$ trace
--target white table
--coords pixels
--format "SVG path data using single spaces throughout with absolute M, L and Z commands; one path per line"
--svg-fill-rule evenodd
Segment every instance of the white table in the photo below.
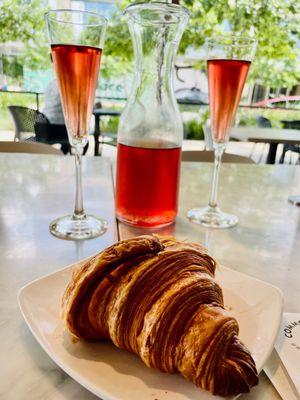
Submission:
M 114 214 L 114 205 L 110 164 L 106 160 L 99 158 L 83 158 L 84 203 L 87 211 L 105 217 L 109 224 L 109 231 L 101 237 L 93 240 L 81 242 L 58 240 L 49 233 L 48 228 L 50 221 L 73 210 L 75 185 L 75 169 L 73 157 L 14 154 L 0 154 L 0 302 L 1 306 L 0 335 L 1 350 L 0 355 L 0 400 L 78 400 L 97 399 L 70 378 L 51 360 L 37 343 L 24 322 L 17 304 L 17 292 L 24 285 L 34 279 L 50 273 L 78 260 L 87 257 L 112 244 L 117 238 Z
M 299 145 L 300 143 L 300 130 L 294 129 L 282 129 L 270 128 L 236 127 L 232 127 L 230 134 L 230 138 L 235 140 L 242 141 L 247 141 L 257 143 L 269 143 L 269 151 L 266 162 L 268 164 L 273 164 L 275 163 L 277 148 L 279 143 Z
M 79 243 L 59 240 L 48 234 L 48 225 L 51 220 L 72 210 L 74 193 L 74 166 L 72 157 L 0 154 L 0 248 L 1 252 L 0 279 L 1 327 L 0 333 L 1 351 L 0 399 L 11 400 L 91 400 L 96 398 L 61 371 L 39 346 L 31 334 L 20 314 L 16 299 L 18 289 L 31 280 L 52 272 L 75 261 L 99 251 L 117 240 L 117 232 L 114 217 L 111 172 L 109 163 L 101 158 L 85 158 L 83 165 L 85 201 L 86 210 L 106 217 L 110 227 L 107 233 L 99 238 Z M 208 195 L 212 164 L 188 163 L 183 166 L 179 217 L 177 224 L 166 228 L 159 233 L 175 234 L 180 237 L 205 243 L 222 264 L 278 285 L 285 294 L 285 311 L 299 311 L 300 297 L 300 210 L 287 202 L 287 195 L 300 192 L 300 168 L 291 166 L 224 165 L 221 173 L 220 202 L 225 211 L 237 212 L 241 222 L 236 228 L 222 231 L 211 231 L 188 222 L 185 215 L 190 207 L 205 205 Z M 261 374 L 260 385 L 249 394 L 240 398 L 246 400 L 267 400 L 280 399 L 265 376 Z M 119 224 L 119 233 L 122 238 L 145 232 Z

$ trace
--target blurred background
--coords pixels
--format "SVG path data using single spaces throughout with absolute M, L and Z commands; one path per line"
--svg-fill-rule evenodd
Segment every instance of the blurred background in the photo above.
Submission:
M 190 22 L 181 42 L 176 63 L 174 82 L 175 90 L 184 122 L 185 139 L 203 141 L 205 126 L 209 121 L 207 79 L 204 59 L 205 55 L 203 44 L 206 37 L 228 32 L 249 32 L 257 36 L 259 43 L 255 61 L 251 68 L 236 121 L 237 126 L 258 126 L 266 119 L 271 128 L 284 128 L 284 121 L 300 121 L 300 2 L 285 0 L 253 1 L 243 0 L 181 0 L 180 4 L 187 6 L 191 13 Z M 122 110 L 129 92 L 133 74 L 132 45 L 127 25 L 122 16 L 123 10 L 131 1 L 107 0 L 103 1 L 91 0 L 2 0 L 0 12 L 0 140 L 6 140 L 13 135 L 14 128 L 13 121 L 7 110 L 8 105 L 19 105 L 41 110 L 44 103 L 44 92 L 47 85 L 54 77 L 54 72 L 51 64 L 49 46 L 45 30 L 44 14 L 48 9 L 67 8 L 100 12 L 108 18 L 109 24 L 101 69 L 101 77 L 96 95 L 96 101 L 101 102 L 101 106 Z M 100 119 L 102 132 L 116 133 L 118 124 L 118 116 L 108 116 Z

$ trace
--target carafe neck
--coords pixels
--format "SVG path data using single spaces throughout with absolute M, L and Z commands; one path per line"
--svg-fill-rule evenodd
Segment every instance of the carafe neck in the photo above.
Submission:
M 174 60 L 181 37 L 188 20 L 188 11 L 183 7 L 170 4 L 152 2 L 154 3 L 147 3 L 137 4 L 130 6 L 126 9 L 126 14 L 133 43 L 136 69 L 136 74 L 143 77 L 157 82 L 161 82 L 162 85 L 166 84 L 172 80 L 172 72 L 174 64 Z

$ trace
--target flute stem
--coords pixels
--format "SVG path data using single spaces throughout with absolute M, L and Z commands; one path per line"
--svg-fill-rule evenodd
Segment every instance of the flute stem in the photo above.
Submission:
M 214 161 L 214 168 L 213 177 L 210 195 L 209 204 L 210 207 L 215 208 L 217 207 L 218 184 L 221 164 L 222 155 L 223 155 L 225 148 L 225 144 L 223 143 L 214 143 L 214 152 L 215 156 Z
M 75 206 L 73 216 L 73 218 L 78 220 L 81 219 L 85 218 L 86 216 L 83 206 L 82 180 L 82 159 L 83 147 L 81 146 L 74 146 L 75 154 L 76 176 L 76 187 L 75 202 Z

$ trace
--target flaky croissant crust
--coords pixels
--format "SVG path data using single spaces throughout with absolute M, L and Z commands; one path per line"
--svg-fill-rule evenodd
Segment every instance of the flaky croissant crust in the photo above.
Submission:
M 225 396 L 248 392 L 252 386 L 258 383 L 256 367 L 248 349 L 238 339 L 238 323 L 224 308 L 222 290 L 214 279 L 216 263 L 202 246 L 192 243 L 178 242 L 173 237 L 141 236 L 119 242 L 100 253 L 74 272 L 73 277 L 63 296 L 62 313 L 66 326 L 74 337 L 89 340 L 110 339 L 115 345 L 139 355 L 147 366 L 169 373 L 180 373 L 199 387 L 208 390 L 212 393 Z

